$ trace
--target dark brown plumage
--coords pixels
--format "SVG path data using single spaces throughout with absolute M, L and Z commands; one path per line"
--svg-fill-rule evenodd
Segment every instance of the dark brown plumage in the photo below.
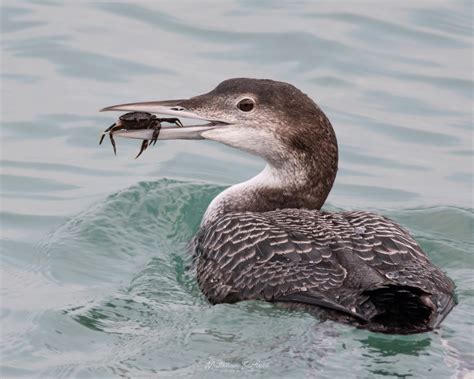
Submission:
M 454 306 L 452 281 L 432 263 L 406 230 L 387 218 L 366 212 L 346 212 L 334 213 L 297 209 L 286 209 L 261 213 L 247 212 L 227 214 L 202 230 L 196 238 L 198 284 L 211 303 L 233 302 L 254 299 L 276 302 L 296 302 L 319 308 L 317 312 L 320 316 L 349 323 L 375 331 L 407 334 L 435 329 Z

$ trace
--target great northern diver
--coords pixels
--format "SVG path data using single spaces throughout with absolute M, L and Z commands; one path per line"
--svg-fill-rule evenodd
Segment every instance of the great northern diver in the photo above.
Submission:
M 107 107 L 102 111 L 136 111 L 169 115 L 208 121 L 202 125 L 162 127 L 158 139 L 205 139 L 219 142 L 262 157 L 268 163 L 261 173 L 248 181 L 230 187 L 217 196 L 209 205 L 195 239 L 197 277 L 200 288 L 211 303 L 229 303 L 254 299 L 280 303 L 296 307 L 303 306 L 326 318 L 348 323 L 377 332 L 409 334 L 436 329 L 455 304 L 453 283 L 428 257 L 405 229 L 385 217 L 364 211 L 332 212 L 320 211 L 333 185 L 338 167 L 338 148 L 335 133 L 327 117 L 309 97 L 290 84 L 271 80 L 237 78 L 223 81 L 211 92 L 184 100 L 158 101 L 124 104 Z M 153 130 L 134 130 L 114 131 L 116 136 L 148 140 L 152 138 Z

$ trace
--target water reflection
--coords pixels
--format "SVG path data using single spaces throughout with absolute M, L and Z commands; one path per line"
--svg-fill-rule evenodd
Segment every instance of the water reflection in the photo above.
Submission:
M 376 355 L 380 357 L 386 357 L 395 356 L 399 354 L 419 356 L 420 355 L 425 355 L 424 351 L 431 345 L 431 335 L 399 336 L 393 336 L 372 334 L 365 338 L 360 340 L 367 352 L 368 356 L 372 356 Z

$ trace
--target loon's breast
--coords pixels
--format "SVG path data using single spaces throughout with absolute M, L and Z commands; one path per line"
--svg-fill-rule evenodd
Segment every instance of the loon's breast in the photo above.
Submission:
M 326 310 L 327 316 L 334 319 L 345 320 L 374 331 L 394 333 L 412 333 L 430 330 L 437 327 L 455 304 L 453 296 L 454 284 L 441 270 L 431 263 L 426 255 L 406 230 L 385 217 L 362 211 L 333 213 L 299 209 L 284 209 L 266 212 L 234 212 L 226 214 L 200 230 L 194 243 L 197 256 L 197 273 L 199 286 L 212 304 L 254 299 L 275 302 L 299 303 Z

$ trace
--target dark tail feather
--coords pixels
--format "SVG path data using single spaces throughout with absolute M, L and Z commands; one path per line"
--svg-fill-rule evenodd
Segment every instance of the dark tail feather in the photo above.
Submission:
M 396 333 L 407 334 L 421 332 L 431 330 L 442 321 L 433 324 L 433 313 L 437 309 L 431 301 L 428 294 L 418 288 L 407 286 L 402 286 L 388 285 L 383 287 L 367 291 L 364 294 L 368 296 L 370 301 L 375 307 L 377 311 L 375 316 L 372 317 L 369 323 L 369 329 L 387 333 Z

